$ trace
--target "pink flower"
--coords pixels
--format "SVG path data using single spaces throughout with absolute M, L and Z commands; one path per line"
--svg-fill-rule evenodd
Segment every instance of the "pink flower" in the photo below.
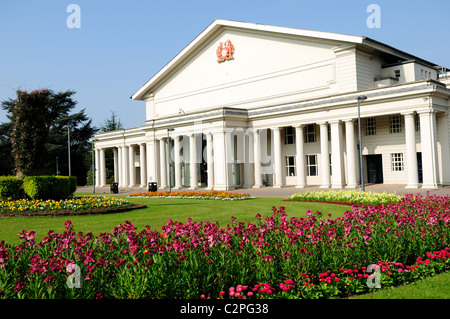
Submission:
M 283 282 L 287 285 L 293 284 L 293 280 L 291 279 L 289 279 Z

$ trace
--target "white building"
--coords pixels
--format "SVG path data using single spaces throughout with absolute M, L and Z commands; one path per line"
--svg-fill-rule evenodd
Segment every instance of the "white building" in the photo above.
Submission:
M 364 37 L 231 21 L 216 20 L 132 96 L 134 100 L 145 101 L 146 117 L 144 126 L 95 135 L 97 186 L 105 186 L 105 149 L 114 148 L 115 177 L 120 187 L 146 186 L 148 182 L 157 182 L 159 189 L 166 189 L 170 180 L 172 188 L 202 188 L 226 190 L 242 187 L 261 187 L 265 185 L 306 187 L 312 185 L 328 188 L 354 188 L 360 184 L 359 138 L 357 96 L 367 96 L 366 100 L 360 100 L 360 109 L 364 181 L 368 183 L 403 184 L 409 188 L 433 188 L 450 184 L 450 118 L 448 114 L 450 91 L 446 86 L 450 81 L 446 76 L 447 69 L 369 38 Z

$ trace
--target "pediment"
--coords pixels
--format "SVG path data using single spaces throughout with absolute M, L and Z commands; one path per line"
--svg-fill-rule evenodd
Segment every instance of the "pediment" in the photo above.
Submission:
M 206 58 L 217 64 L 216 51 L 220 43 L 230 40 L 235 47 L 235 59 L 240 58 L 233 66 L 237 68 L 242 66 L 241 62 L 250 67 L 259 64 L 257 68 L 261 69 L 262 64 L 268 65 L 276 60 L 282 61 L 291 50 L 285 46 L 297 40 L 299 45 L 304 47 L 307 42 L 316 45 L 326 43 L 336 46 L 345 43 L 362 43 L 362 37 L 315 31 L 271 26 L 249 23 L 221 20 L 216 20 L 207 28 L 163 68 L 141 87 L 131 98 L 138 100 L 144 100 L 145 96 L 153 92 L 171 77 L 178 74 L 177 72 L 188 65 L 195 65 L 192 61 Z M 207 73 L 213 73 L 219 69 L 214 67 Z M 256 62 L 255 57 L 263 58 Z M 232 66 L 223 63 L 226 67 L 232 68 Z

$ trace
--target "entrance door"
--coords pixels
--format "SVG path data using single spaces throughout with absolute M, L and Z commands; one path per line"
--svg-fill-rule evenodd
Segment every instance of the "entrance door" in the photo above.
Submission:
M 368 183 L 378 184 L 379 183 L 383 183 L 383 178 L 382 159 L 382 155 L 366 155 L 367 169 Z
M 241 184 L 241 164 L 232 164 L 232 168 L 233 182 L 234 186 L 240 186 Z
M 423 179 L 422 166 L 422 153 L 420 152 L 418 152 L 417 155 L 418 172 L 418 181 L 419 183 L 423 183 Z

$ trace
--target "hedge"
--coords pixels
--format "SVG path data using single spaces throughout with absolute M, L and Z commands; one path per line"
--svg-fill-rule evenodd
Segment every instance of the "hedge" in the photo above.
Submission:
M 62 176 L 29 176 L 24 178 L 23 183 L 23 188 L 26 194 L 32 199 L 42 199 L 40 200 L 54 199 L 56 200 L 65 199 L 71 196 L 76 190 L 76 186 L 77 182 L 76 177 Z
M 0 200 L 7 200 L 11 199 L 14 200 L 19 199 L 23 197 L 22 180 L 19 178 L 15 176 L 0 176 Z

